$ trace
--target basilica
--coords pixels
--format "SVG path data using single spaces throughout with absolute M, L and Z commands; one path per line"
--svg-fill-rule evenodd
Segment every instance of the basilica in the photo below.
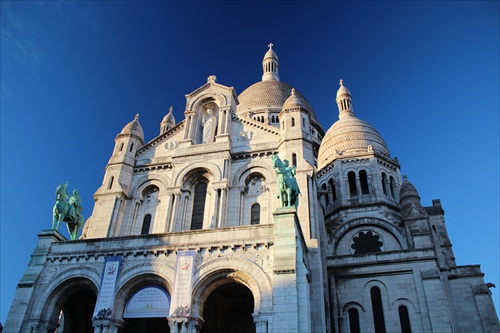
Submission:
M 400 174 L 400 162 L 392 156 L 385 141 L 375 128 L 356 116 L 352 95 L 342 80 L 336 95 L 339 119 L 325 131 L 307 99 L 293 86 L 281 81 L 279 73 L 280 61 L 271 43 L 262 61 L 263 79 L 238 94 L 232 87 L 219 84 L 215 76 L 209 76 L 206 83 L 187 94 L 183 120 L 176 122 L 171 109 L 159 123 L 159 131 L 152 141 L 146 142 L 138 114 L 118 134 L 100 186 L 94 193 L 94 209 L 75 240 L 67 239 L 55 228 L 41 231 L 27 269 L 19 284 L 3 332 L 113 333 L 150 332 L 192 333 L 349 332 L 500 332 L 500 327 L 489 288 L 478 265 L 457 266 L 444 219 L 444 210 L 439 200 L 433 200 L 430 206 L 424 206 L 414 185 Z

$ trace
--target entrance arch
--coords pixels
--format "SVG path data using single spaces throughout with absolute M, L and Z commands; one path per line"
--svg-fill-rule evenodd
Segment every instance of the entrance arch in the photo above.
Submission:
M 254 304 L 254 298 L 251 291 L 245 286 L 236 282 L 229 282 L 219 286 L 211 292 L 204 305 L 203 315 L 204 325 L 199 333 L 256 333 L 256 328 L 253 320 Z
M 97 297 L 97 290 L 95 286 L 90 280 L 83 278 L 77 278 L 67 281 L 54 290 L 53 295 L 60 294 L 53 306 L 49 305 L 52 309 L 49 326 L 49 332 L 57 330 L 58 333 L 94 333 L 92 319 Z

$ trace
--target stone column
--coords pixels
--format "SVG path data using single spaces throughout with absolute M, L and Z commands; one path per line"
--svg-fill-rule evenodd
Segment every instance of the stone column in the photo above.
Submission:
M 268 319 L 263 317 L 263 316 L 256 314 L 252 314 L 252 316 L 253 316 L 256 329 L 256 333 L 268 333 Z

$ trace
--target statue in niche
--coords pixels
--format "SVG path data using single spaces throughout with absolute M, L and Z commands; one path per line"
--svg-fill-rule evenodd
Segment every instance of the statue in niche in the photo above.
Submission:
M 206 143 L 213 142 L 215 138 L 215 136 L 217 125 L 217 120 L 215 114 L 214 116 L 214 111 L 211 107 L 207 109 L 207 114 L 204 119 L 203 122 L 203 130 L 202 143 Z

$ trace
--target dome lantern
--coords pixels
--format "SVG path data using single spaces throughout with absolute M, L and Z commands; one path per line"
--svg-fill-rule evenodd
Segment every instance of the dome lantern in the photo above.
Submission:
M 339 83 L 340 87 L 337 92 L 336 99 L 339 111 L 339 119 L 343 118 L 345 116 L 354 116 L 354 114 L 352 104 L 352 96 L 348 89 L 344 86 L 342 78 Z
M 262 81 L 271 81 L 269 80 L 279 81 L 280 79 L 278 72 L 279 64 L 278 56 L 277 55 L 272 48 L 274 44 L 270 43 L 269 45 L 269 49 L 266 53 L 262 62 L 263 72 Z

